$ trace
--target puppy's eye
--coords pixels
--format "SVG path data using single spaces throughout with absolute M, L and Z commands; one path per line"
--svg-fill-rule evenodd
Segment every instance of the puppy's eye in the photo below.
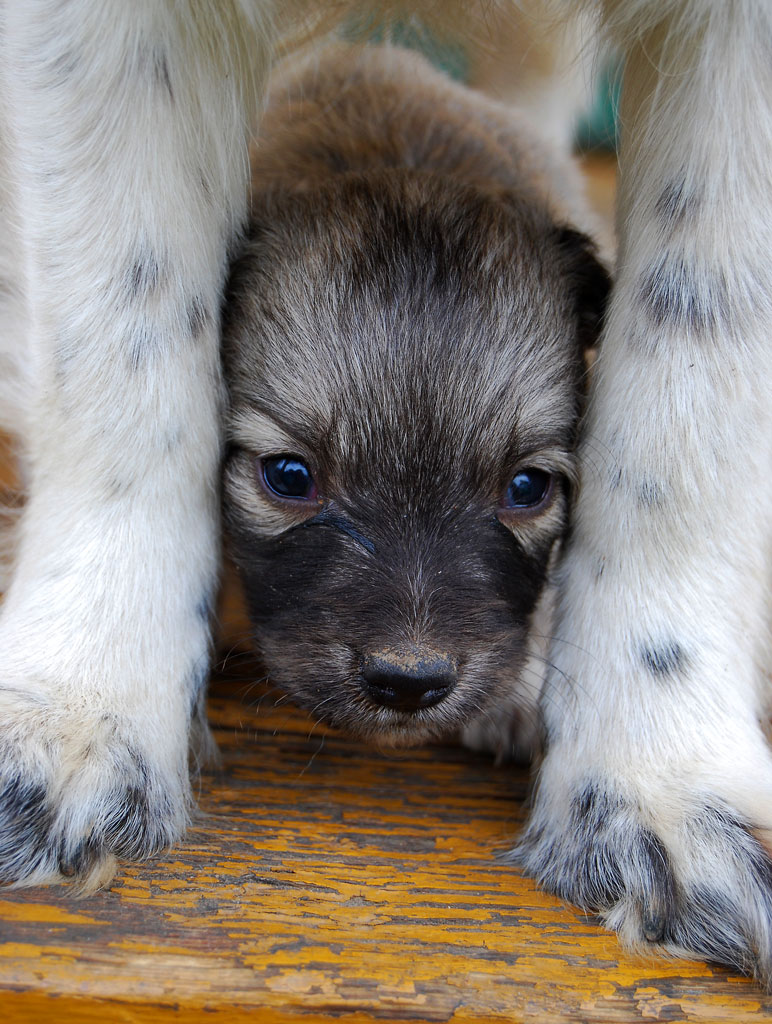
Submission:
M 298 500 L 314 500 L 317 496 L 317 487 L 308 466 L 298 457 L 291 455 L 282 455 L 261 459 L 260 470 L 264 482 L 268 490 L 280 497 Z
M 534 468 L 526 468 L 515 474 L 506 492 L 503 503 L 505 508 L 522 509 L 532 509 L 542 504 L 548 497 L 552 489 L 552 477 L 548 472 Z

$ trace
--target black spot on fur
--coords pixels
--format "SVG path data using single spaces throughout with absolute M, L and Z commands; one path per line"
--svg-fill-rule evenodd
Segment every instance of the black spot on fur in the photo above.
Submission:
M 0 882 L 11 883 L 20 880 L 37 869 L 51 863 L 53 854 L 46 844 L 53 821 L 53 815 L 44 784 L 37 780 L 26 779 L 20 774 L 14 774 L 9 778 L 0 778 Z
M 573 801 L 573 810 L 577 823 L 583 823 L 590 817 L 596 825 L 600 824 L 607 813 L 608 807 L 608 799 L 604 794 L 600 794 L 594 785 L 588 784 Z
M 0 849 L 6 834 L 21 826 L 35 833 L 43 832 L 50 823 L 51 813 L 48 804 L 46 788 L 42 783 L 35 781 L 28 781 L 17 775 L 4 785 L 2 796 L 2 827 L 0 827 Z
M 656 326 L 702 333 L 713 330 L 722 322 L 726 321 L 728 314 L 728 290 L 726 280 L 718 272 L 688 262 L 681 257 L 666 253 L 643 280 L 640 291 L 641 299 L 650 318 Z
M 199 178 L 203 197 L 207 204 L 211 204 L 213 199 L 213 190 L 207 174 L 202 167 L 199 171 Z
M 617 490 L 623 487 L 627 493 L 634 497 L 641 509 L 652 511 L 660 508 L 663 503 L 663 487 L 658 481 L 652 478 L 639 478 L 636 472 L 620 465 L 609 448 L 607 471 L 608 485 L 613 490 Z
M 146 785 L 137 783 L 127 786 L 112 802 L 114 809 L 104 823 L 103 830 L 104 839 L 107 845 L 124 856 L 132 859 L 147 856 L 142 847 L 142 838 L 151 814 Z
M 200 297 L 195 297 L 190 303 L 187 310 L 187 324 L 190 335 L 194 341 L 199 340 L 204 333 L 210 321 L 210 315 L 203 301 Z
M 213 605 L 211 593 L 208 589 L 200 598 L 196 606 L 196 617 L 202 622 L 207 625 L 211 622 L 213 611 Z
M 622 875 L 614 845 L 608 841 L 609 827 L 617 807 L 617 802 L 591 783 L 574 799 L 571 816 L 571 826 L 575 834 L 582 837 L 587 846 L 588 859 L 584 866 L 586 894 L 584 904 L 591 909 L 619 899 L 624 889 Z M 591 836 L 594 841 L 588 843 Z
M 641 651 L 641 659 L 644 665 L 652 675 L 661 679 L 683 673 L 687 664 L 686 656 L 680 644 L 675 641 L 671 641 L 661 645 L 644 645 Z
M 169 70 L 168 59 L 167 55 L 164 51 L 160 50 L 155 52 L 153 60 L 153 71 L 155 82 L 167 95 L 170 101 L 174 101 L 174 95 Z
M 97 823 L 91 836 L 86 838 L 84 847 L 92 847 L 95 852 L 101 847 L 127 859 L 144 859 L 158 853 L 169 845 L 168 824 L 172 816 L 168 798 L 163 792 L 155 789 L 153 775 L 144 756 L 137 751 L 130 749 L 120 752 L 123 782 L 110 796 L 106 803 L 107 810 L 102 820 Z
M 55 75 L 60 81 L 64 81 L 73 76 L 80 64 L 80 58 L 73 49 L 66 48 L 55 56 L 51 62 L 50 66 Z
M 673 227 L 679 225 L 687 215 L 693 214 L 697 209 L 698 201 L 694 193 L 688 189 L 684 180 L 669 183 L 664 187 L 656 203 L 656 212 L 667 225 Z
M 644 479 L 639 485 L 637 493 L 639 506 L 644 509 L 654 510 L 661 507 L 662 503 L 662 488 L 659 483 L 651 479 Z
M 121 478 L 113 475 L 106 483 L 106 493 L 109 498 L 114 499 L 124 497 L 129 491 L 133 489 L 134 483 L 132 479 L 127 477 Z
M 160 268 L 158 260 L 151 250 L 145 249 L 142 254 L 133 260 L 129 272 L 128 290 L 132 299 L 143 298 L 156 289 L 160 279 Z
M 650 942 L 659 942 L 664 938 L 675 900 L 674 884 L 667 851 L 660 839 L 651 831 L 643 829 L 640 831 L 641 861 L 648 869 L 641 908 L 642 927 L 645 939 Z

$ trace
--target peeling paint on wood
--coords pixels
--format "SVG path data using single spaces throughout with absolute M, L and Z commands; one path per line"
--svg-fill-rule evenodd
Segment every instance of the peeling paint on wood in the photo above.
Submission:
M 621 952 L 615 937 L 547 895 L 498 859 L 522 824 L 527 778 L 522 771 L 494 766 L 487 758 L 456 748 L 439 746 L 388 756 L 322 728 L 253 682 L 260 670 L 248 655 L 231 657 L 211 699 L 211 715 L 225 760 L 222 774 L 202 776 L 199 788 L 201 812 L 185 843 L 152 863 L 124 868 L 110 890 L 77 901 L 60 888 L 0 893 L 0 1006 L 7 1021 L 210 1021 L 219 1014 L 229 1021 L 346 1021 L 465 1022 L 498 1021 L 756 1021 L 770 1018 L 772 1002 L 750 982 L 694 962 L 634 959 Z

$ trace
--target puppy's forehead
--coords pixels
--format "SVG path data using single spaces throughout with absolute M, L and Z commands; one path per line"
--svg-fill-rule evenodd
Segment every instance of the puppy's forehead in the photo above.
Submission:
M 433 190 L 430 182 L 411 179 L 370 181 L 359 177 L 333 193 L 281 198 L 268 202 L 233 280 L 226 335 L 234 404 L 241 417 L 250 405 L 283 426 L 288 434 L 336 462 L 376 462 L 401 450 L 414 461 L 431 452 L 434 459 L 510 458 L 513 445 L 524 450 L 569 443 L 576 419 L 580 358 L 569 300 L 562 285 L 550 220 L 530 203 L 484 195 L 462 186 Z

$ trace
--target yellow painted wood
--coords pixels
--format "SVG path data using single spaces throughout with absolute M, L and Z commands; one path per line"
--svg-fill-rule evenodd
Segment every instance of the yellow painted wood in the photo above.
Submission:
M 224 758 L 222 774 L 203 776 L 199 785 L 201 812 L 186 841 L 164 857 L 143 865 L 124 867 L 109 890 L 76 900 L 61 888 L 0 893 L 0 1009 L 5 1020 L 118 1021 L 280 1021 L 454 1021 L 758 1021 L 772 1017 L 772 1002 L 752 983 L 698 963 L 627 957 L 613 936 L 543 892 L 499 859 L 521 826 L 527 779 L 523 771 L 495 767 L 488 759 L 457 748 L 436 746 L 398 756 L 382 754 L 318 726 L 252 681 L 260 670 L 247 654 L 232 655 L 212 700 L 212 716 Z

